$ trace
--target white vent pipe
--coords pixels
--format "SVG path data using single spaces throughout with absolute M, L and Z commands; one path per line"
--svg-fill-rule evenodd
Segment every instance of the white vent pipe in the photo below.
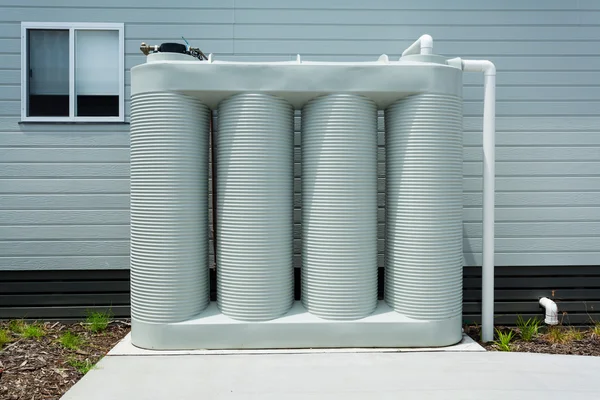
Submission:
M 556 303 L 552 300 L 545 297 L 539 298 L 539 303 L 545 310 L 545 323 L 549 325 L 558 325 L 558 308 Z
M 462 60 L 457 59 L 449 60 L 449 65 L 454 65 L 460 60 L 460 66 L 464 72 L 484 72 L 484 102 L 483 125 L 483 252 L 482 275 L 482 328 L 481 337 L 483 342 L 489 342 L 493 340 L 494 324 L 494 241 L 495 235 L 494 231 L 495 191 L 495 103 L 496 69 L 494 64 L 487 60 Z M 402 56 L 414 54 L 428 55 L 433 53 L 433 38 L 425 33 L 403 52 Z
M 481 338 L 483 342 L 489 342 L 493 340 L 494 322 L 494 228 L 495 188 L 495 91 L 496 69 L 492 62 L 485 60 L 462 60 L 462 69 L 466 72 L 484 72 L 484 102 L 483 125 L 483 253 L 482 276 L 482 329 Z
M 429 55 L 433 53 L 433 40 L 431 36 L 427 34 L 423 35 L 407 48 L 402 54 L 402 56 L 410 55 L 414 54 Z

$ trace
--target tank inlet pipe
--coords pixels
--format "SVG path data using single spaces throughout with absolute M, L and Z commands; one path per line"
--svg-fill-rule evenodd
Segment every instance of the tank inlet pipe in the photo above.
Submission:
M 496 69 L 492 62 L 485 60 L 462 60 L 462 69 L 466 72 L 484 72 L 484 101 L 483 124 L 483 252 L 482 275 L 482 331 L 481 338 L 483 342 L 489 342 L 493 340 L 494 322 L 494 228 L 495 188 L 495 91 Z
M 552 300 L 546 297 L 542 297 L 539 300 L 539 305 L 545 309 L 545 323 L 549 325 L 558 325 L 558 308 L 556 303 Z
M 427 34 L 424 34 L 406 49 L 402 54 L 402 56 L 410 55 L 414 54 L 429 55 L 433 53 L 433 40 L 431 36 Z

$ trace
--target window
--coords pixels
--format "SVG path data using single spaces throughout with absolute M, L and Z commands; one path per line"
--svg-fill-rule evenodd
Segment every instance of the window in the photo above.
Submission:
M 21 115 L 23 121 L 62 122 L 99 122 L 124 121 L 124 49 L 123 24 L 67 23 L 24 23 L 22 25 L 22 100 Z

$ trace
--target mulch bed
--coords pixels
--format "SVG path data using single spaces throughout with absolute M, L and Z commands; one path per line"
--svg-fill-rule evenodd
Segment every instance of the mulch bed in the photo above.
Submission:
M 7 400 L 28 399 L 26 400 L 58 399 L 84 375 L 71 364 L 95 364 L 120 340 L 130 331 L 129 323 L 125 321 L 111 321 L 106 330 L 99 333 L 92 333 L 82 324 L 64 324 L 56 322 L 43 323 L 45 335 L 38 339 L 31 338 L 25 339 L 21 335 L 12 333 L 12 342 L 5 344 L 0 352 L 0 399 Z M 67 331 L 74 333 L 83 338 L 83 344 L 76 350 L 66 349 L 58 342 L 58 338 Z M 0 329 L 8 329 L 8 323 L 0 321 Z
M 590 329 L 582 329 L 583 338 L 580 340 L 569 340 L 564 343 L 554 343 L 548 336 L 545 330 L 542 330 L 538 336 L 530 341 L 524 341 L 519 337 L 517 328 L 513 328 L 499 327 L 500 330 L 505 330 L 512 329 L 517 333 L 511 343 L 511 351 L 516 352 L 522 352 L 552 354 L 594 356 L 600 356 L 600 336 L 594 335 Z M 499 351 L 498 345 L 492 343 L 482 343 L 480 340 L 480 331 L 479 327 L 469 326 L 464 329 L 468 335 L 489 351 Z M 568 329 L 571 327 L 558 327 L 555 329 Z

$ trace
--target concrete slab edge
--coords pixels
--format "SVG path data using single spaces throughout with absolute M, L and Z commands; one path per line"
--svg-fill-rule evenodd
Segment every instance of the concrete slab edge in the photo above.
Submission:
M 150 350 L 139 348 L 133 345 L 131 341 L 131 334 L 128 334 L 107 353 L 107 356 L 154 356 L 187 355 L 244 355 L 267 354 L 297 354 L 328 353 L 398 353 L 431 352 L 486 352 L 484 348 L 466 334 L 463 334 L 462 340 L 455 345 L 444 347 L 422 348 L 318 348 L 312 349 L 308 348 L 302 349 L 245 349 L 223 350 Z

